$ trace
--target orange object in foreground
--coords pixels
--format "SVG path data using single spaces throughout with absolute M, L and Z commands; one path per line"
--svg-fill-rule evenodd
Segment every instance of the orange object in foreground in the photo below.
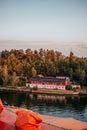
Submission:
M 42 122 L 42 120 L 39 115 L 39 114 L 36 113 L 30 110 L 23 109 L 19 109 L 17 112 L 18 117 L 17 118 L 16 123 L 15 121 L 15 126 L 16 126 L 18 130 L 41 130 L 41 125 L 38 123 Z
M 4 107 L 2 102 L 0 98 L 0 113 L 2 111 Z
M 37 114 L 37 113 L 30 110 L 17 108 L 5 107 L 4 106 L 1 100 L 0 101 L 0 130 L 41 130 L 41 127 L 40 122 L 42 122 L 42 120 L 39 114 Z

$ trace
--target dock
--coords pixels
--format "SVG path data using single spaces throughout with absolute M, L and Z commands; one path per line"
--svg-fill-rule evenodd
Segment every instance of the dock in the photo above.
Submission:
M 68 90 L 60 90 L 56 89 L 58 90 L 52 89 L 38 89 L 36 90 L 30 89 L 27 87 L 12 87 L 6 86 L 8 87 L 0 87 L 0 91 L 9 92 L 14 92 L 12 91 L 17 92 L 29 93 L 36 94 L 41 94 L 54 95 L 79 95 L 79 92 L 76 92 Z

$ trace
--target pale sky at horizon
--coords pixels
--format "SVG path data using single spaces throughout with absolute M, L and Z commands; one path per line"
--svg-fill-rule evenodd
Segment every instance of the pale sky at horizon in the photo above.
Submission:
M 28 49 L 26 48 L 37 49 L 41 48 L 50 49 L 55 49 L 61 51 L 64 55 L 68 55 L 70 51 L 71 47 L 76 56 L 80 56 L 87 57 L 87 0 L 0 0 L 0 51 L 6 49 Z

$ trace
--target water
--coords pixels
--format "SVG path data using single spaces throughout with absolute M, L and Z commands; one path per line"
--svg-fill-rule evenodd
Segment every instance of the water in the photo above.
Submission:
M 20 107 L 29 109 L 33 109 L 32 110 L 41 114 L 52 115 L 52 116 L 65 117 L 75 118 L 76 119 L 87 122 L 87 96 L 59 96 L 49 95 L 51 96 L 45 95 L 34 95 L 26 93 L 22 93 L 8 92 L 0 92 L 0 97 L 5 105 L 8 105 Z

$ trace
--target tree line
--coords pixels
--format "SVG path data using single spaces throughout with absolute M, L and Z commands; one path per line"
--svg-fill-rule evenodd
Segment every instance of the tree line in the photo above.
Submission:
M 40 50 L 34 50 L 28 49 L 24 51 L 22 49 L 18 50 L 17 49 L 13 49 L 9 51 L 8 50 L 4 50 L 0 52 L 0 85 L 7 86 L 9 85 L 14 86 L 23 86 L 25 85 L 28 80 L 29 82 L 30 77 L 34 77 L 39 74 L 41 74 L 44 76 L 69 76 L 72 82 L 75 83 L 79 84 L 83 86 L 87 86 L 87 60 L 86 56 L 84 59 L 82 56 L 82 58 L 74 56 L 73 51 L 72 53 L 71 51 L 69 56 L 64 56 L 61 52 L 52 50 L 45 50 L 41 48 Z

